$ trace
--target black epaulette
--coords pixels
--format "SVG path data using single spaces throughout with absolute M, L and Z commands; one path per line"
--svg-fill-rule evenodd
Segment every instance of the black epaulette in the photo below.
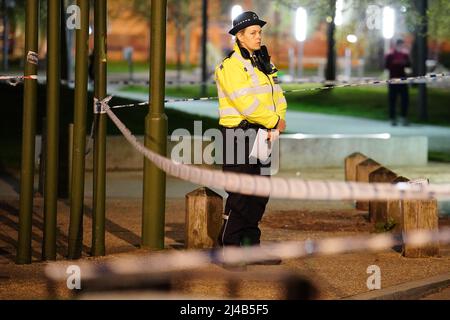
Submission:
M 227 55 L 223 61 L 225 61 L 227 59 L 231 58 L 231 57 L 234 53 L 235 51 L 234 50 L 232 51 Z

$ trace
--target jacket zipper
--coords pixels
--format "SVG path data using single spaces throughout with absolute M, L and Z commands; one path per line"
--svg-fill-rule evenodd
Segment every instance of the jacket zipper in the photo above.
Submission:
M 272 92 L 272 96 L 271 94 L 274 110 L 275 108 L 274 112 L 276 112 L 276 107 L 274 99 L 274 88 L 270 79 L 269 75 L 265 74 L 268 79 L 271 86 Z

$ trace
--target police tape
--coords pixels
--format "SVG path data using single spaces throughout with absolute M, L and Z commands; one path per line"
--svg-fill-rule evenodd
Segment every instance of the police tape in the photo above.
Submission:
M 31 75 L 29 76 L 0 76 L 0 81 L 5 81 L 10 85 L 15 86 L 19 84 L 21 82 L 27 79 L 33 80 L 37 80 L 38 79 L 37 75 Z
M 108 85 L 126 86 L 137 85 L 142 85 L 146 86 L 150 85 L 150 81 L 148 80 L 108 80 Z M 165 86 L 187 85 L 204 85 L 202 84 L 211 85 L 216 85 L 216 81 L 207 81 L 205 82 L 199 81 L 179 80 L 181 81 L 175 80 L 165 81 Z M 73 84 L 76 82 L 72 80 L 61 80 L 61 84 L 67 85 L 69 84 Z
M 83 262 L 78 264 L 84 280 L 91 280 L 109 276 L 144 275 L 150 275 L 196 269 L 206 267 L 212 264 L 231 265 L 250 264 L 276 258 L 285 260 L 302 258 L 310 256 L 333 255 L 356 252 L 377 252 L 390 249 L 397 246 L 406 245 L 416 248 L 420 248 L 436 244 L 450 243 L 450 228 L 444 228 L 440 230 L 415 230 L 400 234 L 382 233 L 384 234 L 339 237 L 320 239 L 310 239 L 303 241 L 288 241 L 266 244 L 250 247 L 229 247 L 213 249 L 209 251 L 173 251 L 165 253 L 157 253 L 143 257 L 121 258 L 103 264 Z M 68 277 L 66 265 L 61 263 L 48 264 L 45 270 L 46 277 L 54 281 L 65 281 Z
M 177 163 L 152 151 L 139 142 L 136 138 L 114 113 L 105 101 L 99 101 L 96 107 L 100 105 L 131 145 L 164 172 L 174 177 L 199 185 L 226 190 L 232 192 L 263 197 L 269 196 L 274 198 L 287 199 L 332 200 L 397 200 L 412 199 L 421 200 L 438 198 L 443 199 L 450 199 L 450 184 L 434 185 L 400 183 L 396 184 L 380 183 L 341 182 L 333 181 L 310 181 L 297 178 L 288 178 L 257 176 L 253 175 L 232 173 L 209 169 L 199 168 L 194 166 Z
M 267 244 L 257 247 L 228 247 L 208 251 L 196 251 L 174 252 L 149 256 L 145 258 L 134 258 L 122 259 L 101 265 L 86 263 L 78 264 L 85 280 L 95 279 L 101 276 L 116 275 L 155 274 L 205 267 L 211 264 L 246 264 L 275 258 L 286 259 L 294 259 L 314 255 L 329 255 L 363 251 L 379 251 L 386 250 L 398 245 L 407 245 L 421 247 L 436 243 L 450 243 L 450 228 L 439 230 L 416 230 L 401 234 L 381 234 L 370 236 L 347 237 L 300 241 L 290 241 Z M 173 176 L 196 184 L 224 189 L 228 191 L 258 196 L 268 196 L 285 199 L 338 200 L 391 200 L 414 199 L 431 199 L 435 197 L 450 198 L 450 185 L 432 185 L 399 183 L 395 185 L 378 183 L 374 184 L 322 181 L 310 181 L 295 179 L 273 178 L 224 172 L 216 170 L 202 169 L 187 165 L 176 163 L 146 148 L 136 138 L 114 113 L 105 101 L 97 101 L 96 108 L 101 107 L 111 119 L 129 143 L 164 172 Z M 49 265 L 46 269 L 46 276 L 53 281 L 65 280 L 67 276 L 67 269 L 59 263 Z
M 377 80 L 357 82 L 353 83 L 349 82 L 345 82 L 342 84 L 336 85 L 332 85 L 310 88 L 305 88 L 286 90 L 283 91 L 284 94 L 306 92 L 310 92 L 328 90 L 339 88 L 357 87 L 366 86 L 375 86 L 388 84 L 389 85 L 409 84 L 418 83 L 426 83 L 435 82 L 439 80 L 446 80 L 450 78 L 450 74 L 444 73 L 438 74 L 432 74 L 424 76 L 416 77 L 401 78 L 385 80 Z M 189 98 L 171 99 L 167 99 L 163 102 L 166 104 L 171 103 L 188 102 L 203 101 L 207 101 L 218 100 L 217 96 L 212 97 Z M 144 106 L 148 106 L 151 102 L 148 101 L 144 102 L 121 105 L 113 106 L 109 107 L 112 109 L 131 108 Z

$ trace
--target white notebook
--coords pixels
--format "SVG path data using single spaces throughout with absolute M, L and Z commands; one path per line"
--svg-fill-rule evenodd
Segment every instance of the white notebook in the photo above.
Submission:
M 273 144 L 279 137 L 279 130 L 272 130 L 271 134 L 276 136 L 272 142 L 268 140 L 268 130 L 259 129 L 251 152 L 248 158 L 254 158 L 258 159 L 263 162 L 266 162 L 269 158 L 271 156 Z

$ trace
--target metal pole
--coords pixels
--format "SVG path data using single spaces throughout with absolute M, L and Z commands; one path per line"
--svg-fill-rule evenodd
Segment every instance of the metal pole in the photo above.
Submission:
M 206 96 L 208 87 L 206 83 L 208 77 L 207 54 L 207 49 L 208 27 L 208 0 L 203 0 L 202 19 L 202 59 L 202 90 L 201 94 L 202 96 Z
M 347 47 L 349 48 L 345 48 L 345 70 L 344 74 L 347 80 L 350 81 L 352 72 L 352 55 L 351 48 Z
M 426 62 L 428 58 L 428 46 L 427 42 L 428 24 L 427 14 L 428 6 L 428 0 L 418 0 L 417 3 L 418 10 L 421 17 L 419 29 L 417 35 L 417 48 L 418 70 L 418 76 L 425 76 L 427 72 Z M 427 99 L 427 85 L 424 83 L 418 85 L 418 104 L 420 119 L 424 121 L 428 120 Z
M 299 41 L 298 46 L 298 79 L 300 80 L 303 76 L 303 63 L 304 49 L 304 45 L 303 41 Z
M 48 25 L 47 30 L 48 34 L 47 93 L 47 118 L 46 127 L 47 131 L 45 171 L 44 196 L 44 240 L 42 256 L 44 260 L 56 260 L 57 211 L 58 189 L 58 178 L 59 122 L 60 84 L 60 0 L 48 0 Z
M 168 119 L 164 112 L 165 81 L 166 47 L 166 12 L 167 0 L 153 0 L 151 3 L 151 43 L 150 66 L 150 98 L 151 104 L 150 111 L 146 118 L 146 123 L 145 146 L 166 157 L 167 149 Z M 142 237 L 142 247 L 152 249 L 164 249 L 165 204 L 166 186 L 166 177 L 165 173 L 152 164 L 149 160 L 145 160 L 144 169 L 143 214 Z
M 17 260 L 17 264 L 27 264 L 31 263 L 31 245 L 32 223 L 33 195 L 34 187 L 34 176 L 35 164 L 34 166 L 35 150 L 36 122 L 37 110 L 37 81 L 32 79 L 26 79 L 24 85 L 23 120 L 22 153 L 20 201 L 19 230 Z M 38 40 L 39 0 L 26 0 L 25 53 L 25 69 L 24 76 L 37 75 L 37 65 L 30 62 L 27 58 L 28 52 L 38 52 Z
M 330 10 L 330 15 L 327 19 L 328 26 L 327 35 L 327 42 L 328 46 L 327 57 L 327 62 L 325 74 L 326 81 L 332 81 L 336 80 L 336 51 L 335 32 L 335 28 L 336 30 L 334 19 L 336 12 L 336 5 L 335 0 L 329 0 Z
M 82 252 L 83 226 L 83 212 L 85 163 L 86 130 L 87 93 L 88 81 L 88 64 L 89 10 L 89 0 L 78 0 L 77 4 L 80 8 L 80 14 L 81 28 L 76 31 L 76 57 L 74 115 L 74 138 L 72 179 L 70 217 L 68 259 L 80 259 Z
M 60 121 L 60 127 L 61 133 L 59 137 L 59 152 L 58 175 L 58 197 L 61 199 L 68 199 L 69 197 L 70 182 L 68 157 L 69 151 L 68 131 L 69 121 L 65 121 L 65 116 Z M 67 1 L 61 0 L 60 11 L 60 78 L 63 80 L 69 80 L 69 63 L 67 41 L 66 14 L 66 5 Z M 67 111 L 68 106 L 62 105 L 60 107 L 60 113 L 68 112 Z M 60 92 L 66 89 L 60 87 Z
M 107 116 L 104 114 L 98 114 L 94 116 L 95 125 L 94 146 L 94 193 L 92 243 L 92 256 L 105 256 L 105 203 L 106 193 L 105 189 L 106 183 L 106 126 Z M 107 0 L 95 0 L 94 23 L 94 31 L 95 43 L 94 48 L 95 60 L 95 81 L 94 86 L 95 96 L 99 99 L 105 99 L 107 92 Z
M 295 52 L 294 48 L 290 48 L 288 49 L 289 65 L 289 74 L 293 81 L 295 78 Z

